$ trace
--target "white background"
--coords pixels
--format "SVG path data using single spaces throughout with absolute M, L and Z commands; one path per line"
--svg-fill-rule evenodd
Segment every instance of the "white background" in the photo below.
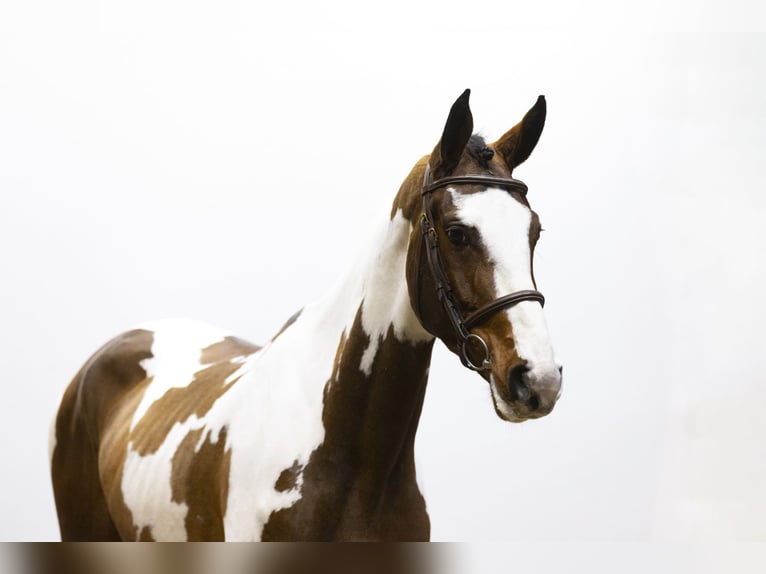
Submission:
M 84 360 L 105 340 L 138 322 L 183 315 L 207 321 L 257 342 L 268 339 L 286 318 L 334 281 L 374 219 L 379 220 L 414 162 L 435 145 L 452 101 L 469 86 L 476 128 L 492 141 L 517 122 L 541 92 L 548 97 L 549 119 L 537 150 L 515 174 L 526 181 L 545 230 L 537 252 L 536 270 L 555 347 L 565 366 L 564 396 L 550 417 L 521 425 L 503 424 L 493 412 L 486 385 L 438 345 L 417 444 L 420 475 L 437 540 L 513 542 L 749 542 L 766 540 L 766 387 L 764 383 L 766 306 L 764 156 L 766 149 L 766 4 L 752 2 L 577 2 L 450 1 L 397 3 L 136 1 L 127 3 L 28 1 L 0 6 L 0 396 L 0 540 L 56 540 L 58 533 L 47 467 L 48 425 L 65 386 Z

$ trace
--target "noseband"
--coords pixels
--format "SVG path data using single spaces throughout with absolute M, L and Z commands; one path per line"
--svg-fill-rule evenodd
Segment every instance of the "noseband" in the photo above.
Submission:
M 528 187 L 518 179 L 478 175 L 466 175 L 446 177 L 431 182 L 430 164 L 426 166 L 422 192 L 423 202 L 423 213 L 421 219 L 421 231 L 426 248 L 427 262 L 434 282 L 438 297 L 444 308 L 460 344 L 460 355 L 463 365 L 475 371 L 481 371 L 491 367 L 489 347 L 480 336 L 470 332 L 470 329 L 484 322 L 488 317 L 501 310 L 509 308 L 522 301 L 532 300 L 544 305 L 544 296 L 537 290 L 521 290 L 496 299 L 464 317 L 458 306 L 444 266 L 431 207 L 431 192 L 449 185 L 474 184 L 497 187 L 526 194 Z M 469 346 L 478 346 L 484 355 L 483 359 L 476 362 L 469 357 Z M 415 298 L 420 316 L 420 288 Z

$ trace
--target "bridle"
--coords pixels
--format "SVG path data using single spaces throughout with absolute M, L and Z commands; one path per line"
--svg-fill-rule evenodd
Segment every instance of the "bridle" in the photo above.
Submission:
M 523 301 L 538 301 L 542 306 L 545 302 L 544 296 L 538 290 L 521 290 L 501 297 L 483 306 L 464 317 L 457 303 L 444 267 L 431 207 L 431 193 L 448 185 L 478 184 L 503 188 L 510 192 L 515 191 L 525 195 L 528 190 L 526 184 L 519 180 L 512 178 L 467 174 L 442 178 L 431 182 L 430 165 L 426 164 L 422 193 L 423 201 L 423 211 L 421 219 L 421 231 L 426 250 L 427 263 L 434 282 L 437 295 L 450 321 L 459 343 L 461 363 L 474 371 L 481 371 L 491 367 L 490 354 L 487 343 L 479 335 L 469 332 L 472 328 L 484 322 L 488 317 L 501 310 L 509 308 Z M 471 360 L 468 348 L 477 344 L 484 356 L 480 361 Z M 418 314 L 422 316 L 420 306 L 420 279 L 418 278 L 414 299 Z

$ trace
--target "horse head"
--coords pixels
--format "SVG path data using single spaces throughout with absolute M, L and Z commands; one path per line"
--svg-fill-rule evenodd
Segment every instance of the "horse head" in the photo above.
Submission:
M 479 372 L 489 383 L 496 412 L 502 419 L 517 422 L 546 415 L 552 410 L 561 392 L 562 370 L 553 353 L 542 308 L 544 299 L 537 289 L 533 271 L 533 254 L 541 229 L 539 218 L 529 205 L 524 184 L 512 177 L 513 170 L 528 158 L 538 141 L 544 125 L 546 110 L 545 99 L 541 96 L 520 122 L 490 145 L 474 133 L 467 89 L 452 106 L 441 138 L 432 153 L 417 164 L 403 185 L 398 198 L 401 206 L 407 204 L 412 227 L 407 256 L 406 273 L 411 305 L 422 326 L 461 358 L 463 364 Z

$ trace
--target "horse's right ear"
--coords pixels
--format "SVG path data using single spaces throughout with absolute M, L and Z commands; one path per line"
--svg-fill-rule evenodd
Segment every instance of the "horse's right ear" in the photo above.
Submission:
M 452 106 L 440 140 L 431 156 L 431 168 L 435 178 L 443 177 L 451 173 L 457 166 L 464 150 L 473 132 L 473 120 L 469 105 L 470 90 L 466 89 Z
M 547 108 L 545 98 L 541 94 L 531 109 L 527 112 L 522 120 L 507 132 L 493 145 L 511 170 L 525 161 L 529 156 L 538 142 L 545 123 L 546 113 Z

